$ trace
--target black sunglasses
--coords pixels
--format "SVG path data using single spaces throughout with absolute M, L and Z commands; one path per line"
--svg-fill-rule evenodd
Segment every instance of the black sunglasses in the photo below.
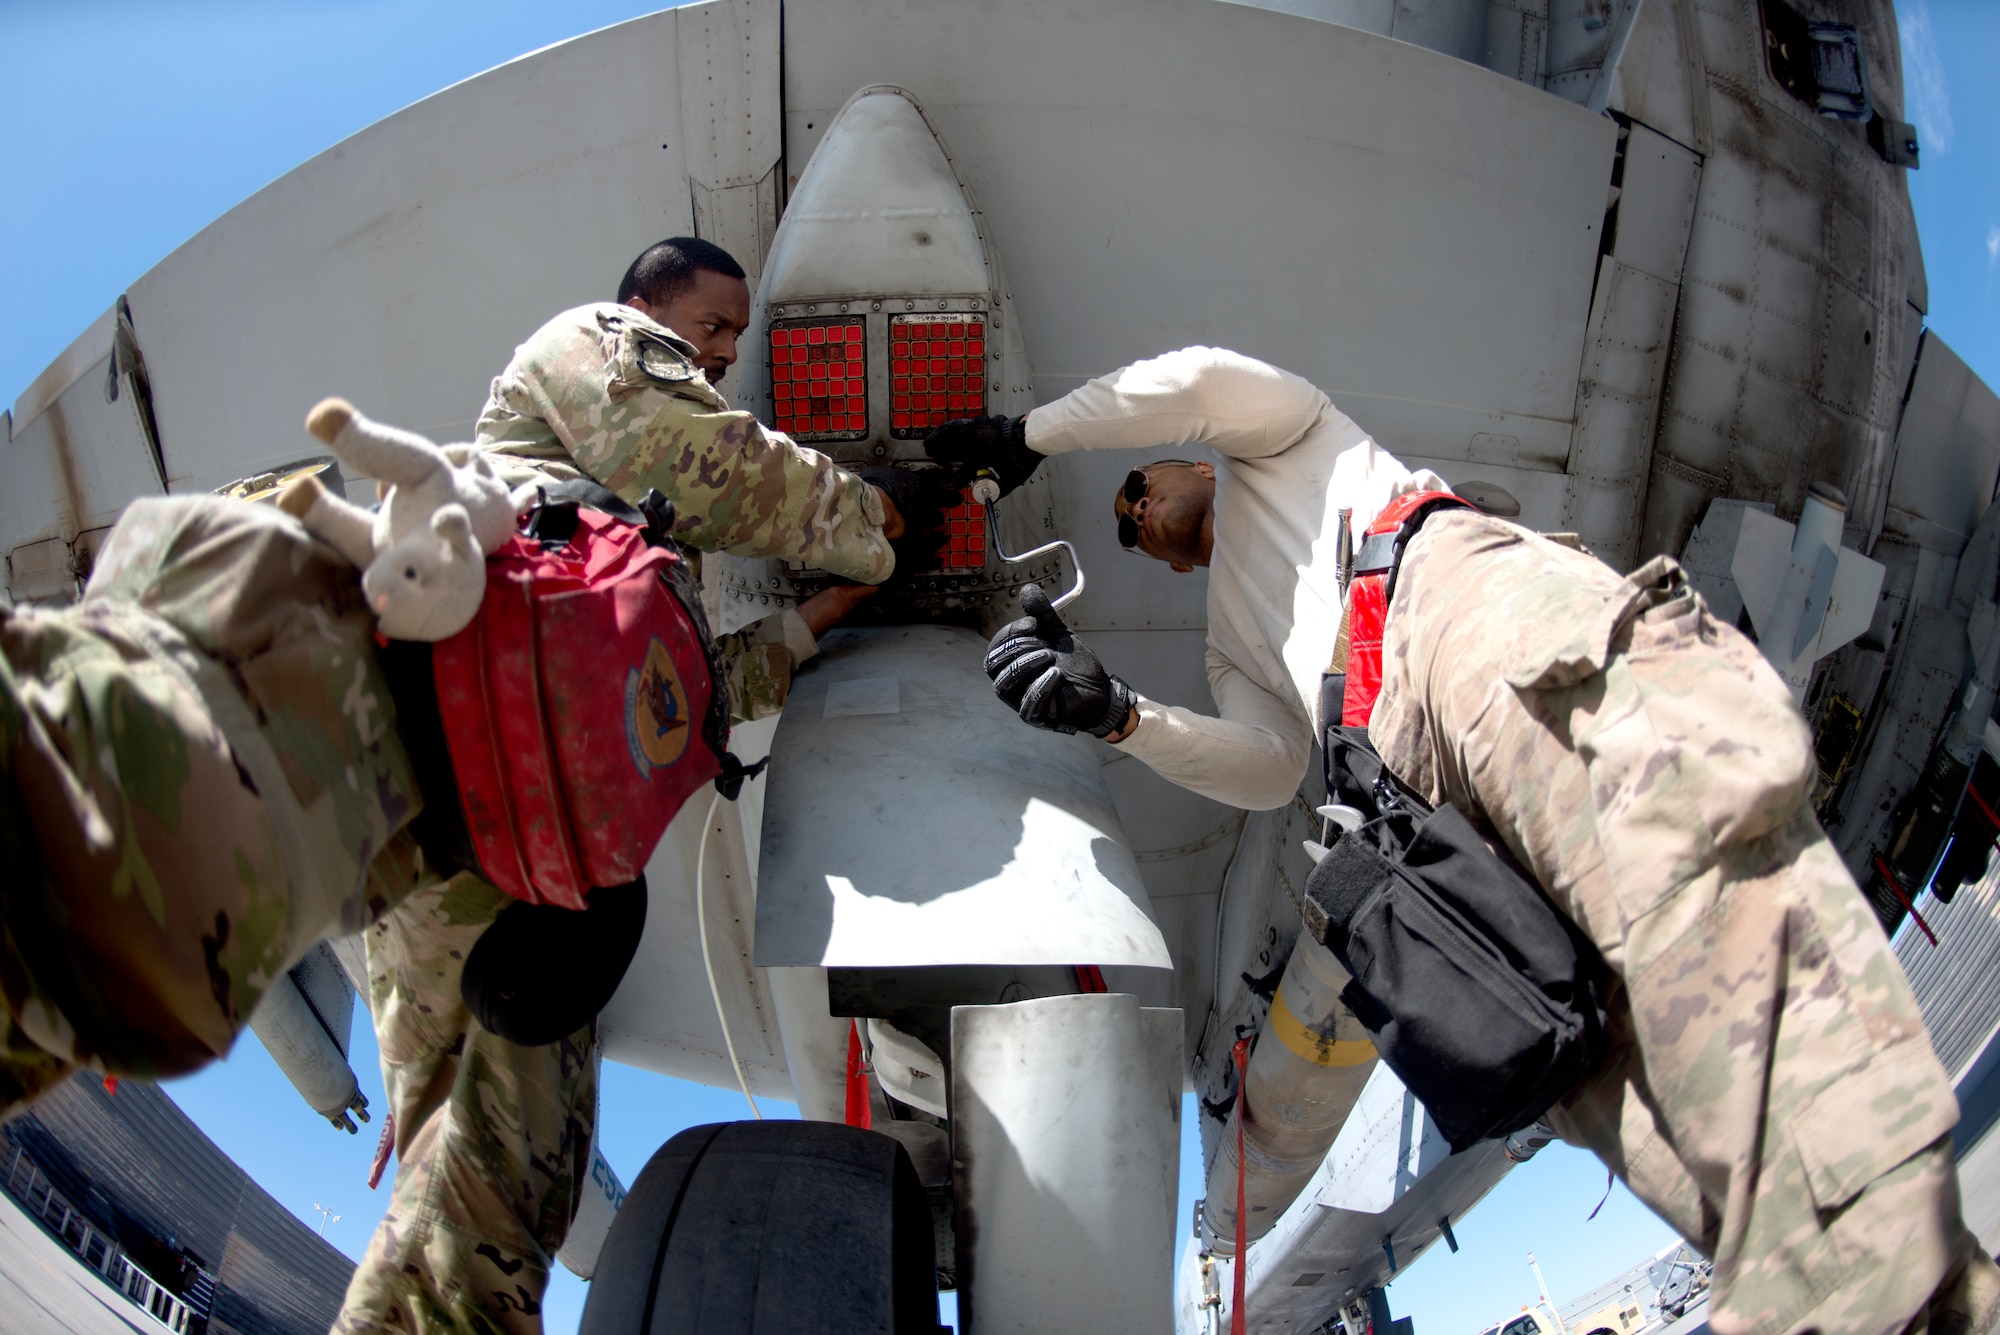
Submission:
M 1121 494 L 1129 507 L 1134 506 L 1144 499 L 1150 485 L 1143 469 L 1133 469 L 1124 480 Z M 1139 528 L 1129 511 L 1117 517 L 1117 537 L 1121 546 L 1129 550 L 1135 548 L 1139 538 Z

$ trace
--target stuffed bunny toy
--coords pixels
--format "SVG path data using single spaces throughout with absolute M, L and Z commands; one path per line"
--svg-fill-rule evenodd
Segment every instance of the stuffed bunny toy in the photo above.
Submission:
M 391 485 L 379 509 L 371 512 L 327 491 L 313 476 L 297 480 L 280 496 L 278 504 L 363 571 L 362 586 L 385 637 L 433 642 L 448 638 L 472 622 L 485 592 L 485 557 L 515 532 L 518 514 L 534 496 L 532 485 L 510 491 L 481 451 L 469 443 L 439 447 L 417 434 L 372 421 L 343 400 L 331 397 L 313 408 L 305 424 L 348 468 Z

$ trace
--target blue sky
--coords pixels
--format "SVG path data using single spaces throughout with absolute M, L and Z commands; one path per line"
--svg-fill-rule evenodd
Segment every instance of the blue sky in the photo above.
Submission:
M 0 212 L 0 405 L 6 405 L 135 278 L 222 212 L 294 166 L 399 107 L 514 56 L 655 7 L 602 0 L 379 3 L 312 0 L 184 0 L 180 3 L 0 0 L 0 48 L 11 58 L 0 86 L 0 174 L 9 198 Z M 2000 48 L 2000 6 L 1976 0 L 1918 0 L 1901 5 L 1909 112 L 1922 138 L 1924 167 L 1909 178 L 1930 282 L 1930 324 L 1991 384 L 2000 384 L 2000 326 L 1995 271 L 2000 265 L 2000 89 L 1989 69 Z M 1665 1244 L 1672 1236 L 1620 1187 L 1593 1222 L 1586 1218 L 1604 1191 L 1604 1172 L 1589 1156 L 1557 1146 L 1508 1178 L 1483 1207 L 1456 1225 L 1460 1254 L 1433 1249 L 1392 1285 L 1391 1305 L 1429 1335 L 1468 1335 L 1535 1298 L 1524 1254 L 1534 1250 L 1558 1300 L 1578 1293 Z M 185 1109 L 286 1206 L 318 1228 L 317 1203 L 342 1216 L 326 1230 L 329 1241 L 358 1257 L 388 1195 L 364 1187 L 375 1127 L 354 1138 L 333 1131 L 309 1112 L 251 1036 L 228 1061 L 169 1088 Z M 741 1096 L 607 1065 L 602 1130 L 606 1155 L 629 1184 L 657 1145 L 683 1126 L 744 1115 Z M 560 1270 L 549 1300 L 548 1328 L 557 1335 L 574 1331 L 585 1287 Z M 383 1104 L 374 1043 L 363 1025 L 355 1035 L 354 1065 L 378 1114 Z M 1191 1148 L 1184 1154 L 1183 1215 L 1199 1184 Z
M 2000 7 L 1981 0 L 1916 0 L 1897 4 L 1905 67 L 1906 117 L 1918 126 L 1923 166 L 1908 177 L 1929 284 L 1928 327 L 1947 341 L 1990 386 L 2000 386 L 2000 90 L 1986 65 L 2000 50 Z

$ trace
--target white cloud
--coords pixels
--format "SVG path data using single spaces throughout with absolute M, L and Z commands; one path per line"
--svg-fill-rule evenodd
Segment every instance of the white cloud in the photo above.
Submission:
M 1899 6 L 1899 32 L 1902 51 L 1906 113 L 1918 128 L 1920 146 L 1927 154 L 1948 152 L 1954 132 L 1946 80 L 1932 25 L 1928 0 L 1911 0 Z
M 2000 262 L 2000 226 L 1990 225 L 1986 240 L 1986 245 L 1989 256 L 1989 268 L 1993 267 L 1996 262 Z

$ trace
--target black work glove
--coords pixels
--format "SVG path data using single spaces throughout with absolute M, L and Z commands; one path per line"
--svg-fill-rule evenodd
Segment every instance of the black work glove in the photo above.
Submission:
M 1062 733 L 1085 731 L 1102 739 L 1123 729 L 1137 701 L 1134 692 L 1122 679 L 1105 671 L 1092 651 L 1078 641 L 1051 605 L 1041 586 L 1031 583 L 1021 589 L 1022 606 L 1028 615 L 1003 627 L 994 637 L 983 666 L 995 685 L 996 695 L 1030 725 Z
M 963 483 L 982 467 L 994 471 L 1003 496 L 1026 482 L 1045 458 L 1025 443 L 1025 415 L 1013 417 L 993 416 L 950 420 L 937 428 L 924 441 L 928 457 L 946 466 Z
M 880 465 L 859 469 L 858 477 L 886 493 L 904 520 L 904 532 L 890 543 L 896 554 L 896 575 L 936 569 L 941 561 L 940 550 L 948 539 L 945 512 L 963 502 L 963 491 L 947 469 L 912 469 Z

